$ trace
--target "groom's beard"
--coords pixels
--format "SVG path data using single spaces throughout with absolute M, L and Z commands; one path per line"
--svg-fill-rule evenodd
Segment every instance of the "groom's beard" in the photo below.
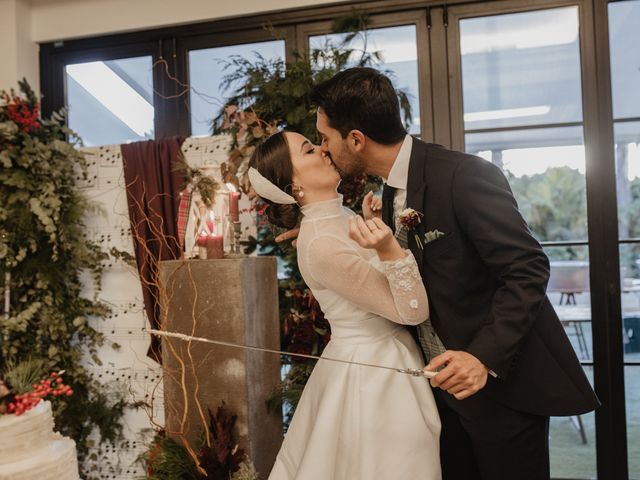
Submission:
M 366 167 L 363 161 L 356 156 L 343 145 L 340 152 L 339 158 L 339 162 L 336 162 L 330 154 L 330 158 L 338 171 L 342 179 L 351 179 L 363 175 L 366 171 Z

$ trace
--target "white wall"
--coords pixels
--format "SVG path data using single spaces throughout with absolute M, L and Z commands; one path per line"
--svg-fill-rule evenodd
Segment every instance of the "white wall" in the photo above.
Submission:
M 0 0 L 0 90 L 17 87 L 17 80 L 26 77 L 32 86 L 37 90 L 39 89 L 38 59 L 38 45 L 33 41 L 33 37 L 30 5 L 24 0 Z
M 38 59 L 38 43 L 146 29 L 261 13 L 277 10 L 297 8 L 340 2 L 345 0 L 255 0 L 232 1 L 226 0 L 182 0 L 178 2 L 166 0 L 0 0 L 0 89 L 13 87 L 18 79 L 25 75 L 33 86 L 39 86 Z
M 0 86 L 0 90 L 4 88 L 9 88 L 14 85 L 16 72 L 16 58 L 17 50 L 15 34 L 15 0 L 0 0 Z
M 184 0 L 177 2 L 168 0 L 33 0 L 32 8 L 33 41 L 43 42 L 102 34 L 152 28 L 161 26 L 174 25 L 267 12 L 277 10 L 296 8 L 339 2 L 345 0 L 245 0 L 240 1 L 218 0 Z

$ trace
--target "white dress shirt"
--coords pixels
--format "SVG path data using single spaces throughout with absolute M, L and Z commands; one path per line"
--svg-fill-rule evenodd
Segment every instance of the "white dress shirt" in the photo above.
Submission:
M 396 189 L 393 205 L 394 209 L 394 221 L 398 218 L 400 213 L 406 208 L 408 173 L 413 141 L 411 135 L 407 134 L 405 137 L 397 156 L 393 164 L 386 182 L 388 185 Z

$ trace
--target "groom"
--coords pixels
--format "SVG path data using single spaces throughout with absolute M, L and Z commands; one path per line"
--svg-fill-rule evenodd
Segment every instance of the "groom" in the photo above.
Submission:
M 322 150 L 329 155 L 343 175 L 350 176 L 366 173 L 386 179 L 383 195 L 383 219 L 394 229 L 400 212 L 409 207 L 423 215 L 421 222 L 411 231 L 401 235 L 416 258 L 430 299 L 430 318 L 413 332 L 429 362 L 424 370 L 439 371 L 432 383 L 442 422 L 441 459 L 444 480 L 540 480 L 549 478 L 548 428 L 550 416 L 579 415 L 595 409 L 599 403 L 581 367 L 569 341 L 545 293 L 550 265 L 539 243 L 533 237 L 519 211 L 507 181 L 499 168 L 480 158 L 427 143 L 407 135 L 402 123 L 396 93 L 388 77 L 369 67 L 345 70 L 317 87 L 311 97 L 317 108 L 317 128 L 322 139 Z

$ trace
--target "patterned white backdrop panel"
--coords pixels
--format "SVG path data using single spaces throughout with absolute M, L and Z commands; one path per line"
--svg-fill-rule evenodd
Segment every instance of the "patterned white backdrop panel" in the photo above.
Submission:
M 136 269 L 122 260 L 106 260 L 99 298 L 112 308 L 112 313 L 104 320 L 92 319 L 93 326 L 105 334 L 107 341 L 98 354 L 103 365 L 96 365 L 87 355 L 85 364 L 94 377 L 114 391 L 124 392 L 130 402 L 147 402 L 153 409 L 142 408 L 128 411 L 125 416 L 125 440 L 116 446 L 100 444 L 97 436 L 85 466 L 95 476 L 106 479 L 127 480 L 144 476 L 143 468 L 136 463 L 136 458 L 145 451 L 153 435 L 153 428 L 164 424 L 162 386 L 162 372 L 160 366 L 146 356 L 150 338 L 144 330 L 148 323 L 144 309 L 141 285 Z M 79 185 L 101 210 L 85 219 L 85 237 L 97 241 L 106 252 L 113 248 L 134 255 L 133 242 L 129 221 L 121 150 L 119 145 L 82 148 L 89 165 L 89 177 Z M 186 138 L 182 150 L 188 165 L 202 169 L 220 182 L 220 164 L 226 160 L 229 147 L 229 136 Z M 255 218 L 249 212 L 241 214 L 243 224 L 243 236 L 256 235 Z M 220 209 L 226 208 L 227 189 L 222 187 L 216 201 Z M 94 290 L 88 275 L 85 282 L 84 296 L 93 296 Z M 249 209 L 249 202 L 244 195 L 240 203 L 240 209 Z M 119 344 L 118 350 L 111 347 L 113 343 Z

